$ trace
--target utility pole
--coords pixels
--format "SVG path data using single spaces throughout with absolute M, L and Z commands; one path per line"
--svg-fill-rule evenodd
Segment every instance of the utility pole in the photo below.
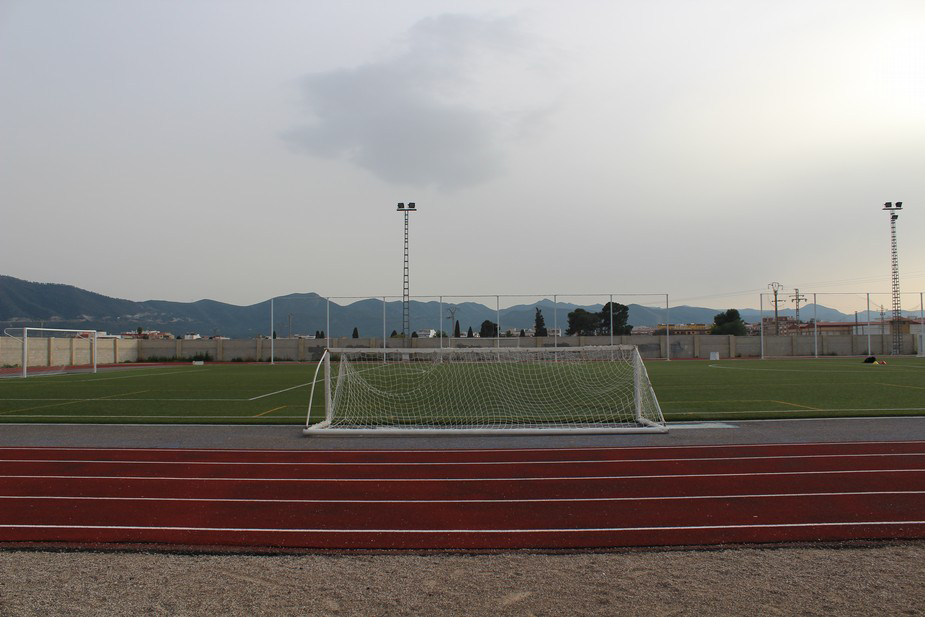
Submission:
M 902 202 L 895 202 L 895 208 L 892 202 L 886 202 L 882 210 L 890 212 L 891 254 L 892 298 L 892 318 L 891 323 L 892 345 L 892 355 L 900 355 L 902 351 L 902 336 L 901 327 L 902 315 L 900 289 L 896 227 L 896 222 L 902 207 Z
M 798 325 L 800 322 L 800 303 L 805 302 L 807 298 L 801 295 L 799 290 L 800 289 L 796 288 L 792 301 L 795 302 L 795 317 Z
M 780 301 L 778 298 L 778 294 L 782 287 L 781 283 L 773 282 L 767 286 L 772 290 L 774 298 L 773 301 L 774 305 L 774 309 L 775 335 L 779 335 L 779 325 L 778 306 Z
M 885 351 L 885 310 L 883 304 L 880 307 L 880 314 L 881 336 L 881 352 Z
M 454 333 L 455 319 L 455 314 L 459 307 L 453 306 L 447 308 L 449 315 L 447 318 L 450 322 L 448 333 L 448 338 L 452 339 Z
M 409 272 L 409 214 L 416 211 L 416 204 L 413 202 L 409 202 L 406 208 L 404 203 L 398 203 L 396 211 L 403 212 L 404 216 L 404 255 L 403 278 L 403 305 L 402 328 L 406 346 L 411 346 L 410 335 L 410 295 Z

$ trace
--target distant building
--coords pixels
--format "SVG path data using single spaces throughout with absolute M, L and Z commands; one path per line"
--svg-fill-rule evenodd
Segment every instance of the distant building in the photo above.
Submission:
M 140 332 L 135 331 L 123 332 L 120 337 L 126 339 L 164 340 L 169 340 L 175 338 L 173 334 L 167 332 L 163 332 L 155 330 L 144 330 Z
M 654 330 L 654 334 L 659 335 L 665 335 L 667 333 L 671 335 L 701 335 L 710 334 L 712 328 L 712 324 L 671 324 L 666 326 L 665 324 L 658 324 Z M 635 327 L 633 333 L 637 333 Z
M 436 330 L 432 329 L 423 329 L 415 331 L 415 332 L 419 338 L 434 338 L 437 334 Z

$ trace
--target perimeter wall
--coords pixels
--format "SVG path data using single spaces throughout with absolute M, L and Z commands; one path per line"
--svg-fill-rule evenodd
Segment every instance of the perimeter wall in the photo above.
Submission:
M 721 358 L 761 358 L 763 343 L 765 357 L 805 357 L 889 355 L 892 343 L 889 337 L 840 335 L 743 337 L 699 335 L 676 335 L 672 336 L 614 336 L 613 344 L 637 345 L 643 358 L 709 359 L 714 352 Z M 207 361 L 240 362 L 269 361 L 272 355 L 276 361 L 316 361 L 327 343 L 324 339 L 250 339 L 146 340 L 108 338 L 97 341 L 97 364 L 203 359 Z M 460 339 L 414 338 L 409 340 L 414 348 L 459 347 L 561 347 L 609 345 L 611 337 L 511 337 L 496 339 Z M 36 338 L 29 341 L 29 366 L 91 364 L 90 341 L 83 339 Z M 16 338 L 0 337 L 0 368 L 21 367 L 22 343 Z M 382 348 L 382 338 L 337 338 L 330 341 L 332 347 L 363 348 Z M 921 354 L 921 338 L 910 334 L 903 337 L 903 355 Z M 387 347 L 403 347 L 404 339 L 387 339 Z

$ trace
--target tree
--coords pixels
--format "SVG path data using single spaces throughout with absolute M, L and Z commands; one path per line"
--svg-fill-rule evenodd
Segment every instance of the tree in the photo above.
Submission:
M 390 338 L 399 338 L 401 335 L 397 332 L 398 331 L 393 329 L 393 330 L 390 335 Z
M 137 334 L 140 335 L 143 333 L 143 329 L 140 325 L 137 329 Z
M 319 332 L 320 334 L 321 335 L 317 338 L 322 338 L 322 339 L 326 338 L 325 332 L 323 330 Z
M 453 336 L 456 338 L 460 338 L 461 336 L 460 325 L 458 320 L 456 320 L 455 323 Z
M 480 337 L 485 338 L 490 338 L 498 336 L 498 325 L 490 320 L 486 320 L 481 324 L 480 331 Z
M 526 337 L 526 333 L 524 329 L 522 329 L 521 328 L 519 337 Z
M 357 339 L 359 338 L 359 334 L 358 329 L 357 327 L 354 327 L 352 334 L 352 338 Z
M 614 335 L 627 335 L 631 334 L 633 326 L 628 324 L 628 307 L 622 304 L 608 302 L 603 308 L 600 314 L 599 334 L 610 336 L 611 311 L 612 315 Z
M 277 338 L 277 333 L 274 329 L 272 332 L 272 338 L 275 339 Z
M 411 338 L 418 338 L 417 330 L 411 333 Z
M 747 332 L 744 321 L 741 318 L 738 309 L 728 309 L 727 311 L 717 314 L 714 318 L 714 324 L 711 330 L 711 334 L 718 335 L 726 335 L 745 336 Z
M 473 330 L 471 326 L 469 326 L 468 329 L 467 334 L 467 338 L 472 338 L 474 335 Z
M 548 336 L 548 331 L 545 325 L 545 321 L 540 308 L 536 307 L 535 310 L 535 320 L 534 329 L 536 337 L 544 337 Z
M 600 314 L 589 312 L 581 308 L 577 308 L 568 314 L 568 328 L 565 335 L 593 336 L 598 333 L 600 322 Z

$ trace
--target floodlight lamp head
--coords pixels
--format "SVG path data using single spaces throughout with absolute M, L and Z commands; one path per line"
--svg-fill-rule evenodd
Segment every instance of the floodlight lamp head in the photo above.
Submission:
M 892 207 L 892 202 L 885 202 L 884 205 L 884 210 L 893 208 Z
M 900 209 L 902 208 L 902 203 L 904 202 L 896 202 L 895 204 L 895 208 Z
M 416 208 L 416 204 L 413 202 L 409 202 L 408 205 L 408 209 L 415 210 Z
M 405 204 L 402 202 L 401 202 L 397 204 L 397 210 L 404 210 L 405 208 Z

